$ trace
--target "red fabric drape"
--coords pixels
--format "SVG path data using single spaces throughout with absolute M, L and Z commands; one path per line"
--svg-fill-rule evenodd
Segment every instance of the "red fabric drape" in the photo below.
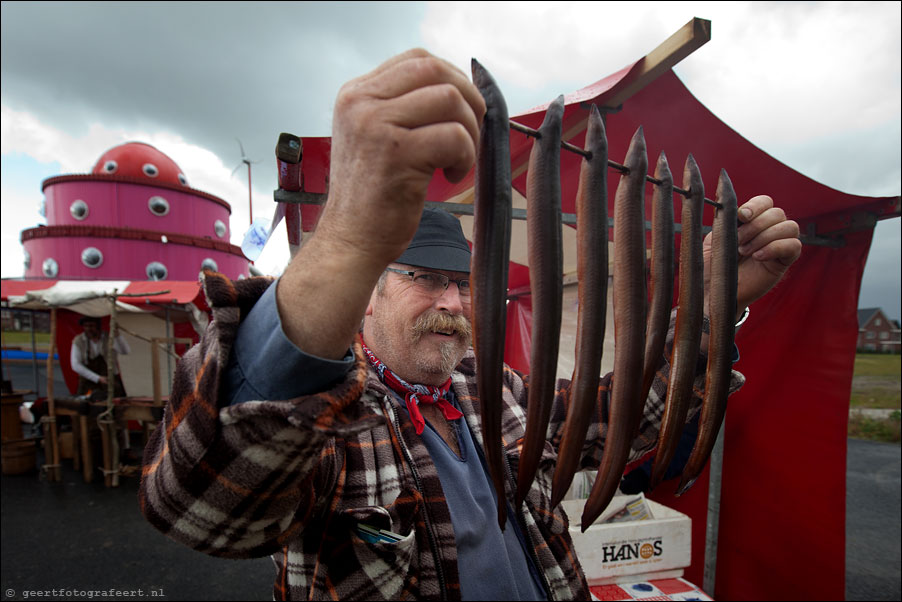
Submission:
M 507 312 L 505 358 L 506 363 L 517 371 L 528 372 L 530 360 L 530 340 L 532 315 L 531 296 L 523 296 L 508 302 Z

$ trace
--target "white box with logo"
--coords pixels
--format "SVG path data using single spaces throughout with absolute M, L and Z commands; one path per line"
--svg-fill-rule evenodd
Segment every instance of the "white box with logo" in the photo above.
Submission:
M 562 504 L 571 521 L 570 532 L 576 551 L 590 586 L 627 581 L 681 577 L 684 569 L 691 564 L 691 519 L 686 515 L 650 500 L 644 499 L 652 518 L 623 522 L 604 523 L 606 519 L 616 514 L 623 514 L 624 508 L 638 497 L 634 495 L 621 496 L 617 495 L 599 518 L 582 534 L 579 523 L 586 500 L 564 500 Z

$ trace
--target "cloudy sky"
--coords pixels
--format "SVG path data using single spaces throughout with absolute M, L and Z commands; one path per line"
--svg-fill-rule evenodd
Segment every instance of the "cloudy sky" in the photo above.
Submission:
M 276 176 L 273 151 L 279 131 L 312 136 L 329 136 L 333 101 L 340 84 L 370 70 L 392 55 L 417 45 L 450 60 L 468 72 L 469 57 L 477 57 L 497 76 L 513 115 L 591 83 L 642 57 L 695 16 L 712 20 L 712 40 L 676 66 L 675 72 L 702 103 L 754 144 L 800 172 L 840 191 L 876 197 L 901 194 L 900 121 L 900 2 L 843 2 L 493 3 L 193 3 L 2 3 L 2 277 L 20 277 L 24 271 L 19 231 L 46 222 L 40 213 L 42 179 L 64 173 L 86 173 L 106 149 L 133 139 L 149 143 L 174 158 L 194 186 L 231 202 L 233 242 L 238 245 L 248 224 L 247 175 L 245 168 L 231 174 L 242 158 L 235 138 L 240 138 L 248 157 L 261 162 L 253 166 L 254 217 L 271 217 Z M 859 307 L 882 306 L 891 318 L 900 318 L 900 219 L 879 223 L 864 277 Z M 284 232 L 278 232 L 256 265 L 268 273 L 279 274 L 287 258 Z

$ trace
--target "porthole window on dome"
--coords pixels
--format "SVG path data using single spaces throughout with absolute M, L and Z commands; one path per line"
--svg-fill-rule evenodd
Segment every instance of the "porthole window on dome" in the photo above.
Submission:
M 164 264 L 157 262 L 151 262 L 146 267 L 146 274 L 149 280 L 157 281 L 166 279 L 168 272 Z
M 57 262 L 52 258 L 48 258 L 43 261 L 42 267 L 42 271 L 44 275 L 49 278 L 53 278 L 57 276 L 59 272 L 59 267 Z
M 202 261 L 201 268 L 203 270 L 210 270 L 218 273 L 218 264 L 214 259 L 210 258 L 206 258 Z
M 115 173 L 118 169 L 118 163 L 113 160 L 109 160 L 104 163 L 103 168 L 103 173 L 111 174 Z
M 186 177 L 183 173 L 179 173 L 177 177 L 179 181 L 182 185 L 187 186 L 188 182 Z
M 84 220 L 88 216 L 89 212 L 89 208 L 86 202 L 80 199 L 74 201 L 70 206 L 70 212 L 73 217 L 78 220 Z
M 24 266 L 25 270 L 26 270 L 30 269 L 31 265 L 31 256 L 29 252 L 28 251 L 24 251 Z
M 89 268 L 98 268 L 103 262 L 103 255 L 101 251 L 94 247 L 88 247 L 83 250 L 81 256 L 82 263 Z
M 220 220 L 216 220 L 214 224 L 214 228 L 215 234 L 219 237 L 223 237 L 226 233 L 226 227 L 225 223 Z
M 155 177 L 159 174 L 159 170 L 155 164 L 147 163 L 142 166 L 143 173 L 149 177 Z
M 168 214 L 170 209 L 170 205 L 166 199 L 160 196 L 152 196 L 148 201 L 149 210 L 156 216 L 164 216 Z

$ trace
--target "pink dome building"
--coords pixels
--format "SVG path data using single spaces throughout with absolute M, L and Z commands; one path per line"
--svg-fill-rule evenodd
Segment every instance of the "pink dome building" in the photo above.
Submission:
M 240 248 L 229 243 L 230 204 L 218 197 L 189 187 L 185 175 L 175 162 L 157 149 L 144 143 L 131 142 L 110 149 L 99 158 L 90 174 L 56 176 L 43 181 L 47 225 L 21 231 L 21 238 L 25 251 L 25 279 L 84 280 L 174 280 L 195 281 L 201 269 L 208 268 L 234 279 L 247 277 L 249 265 Z

